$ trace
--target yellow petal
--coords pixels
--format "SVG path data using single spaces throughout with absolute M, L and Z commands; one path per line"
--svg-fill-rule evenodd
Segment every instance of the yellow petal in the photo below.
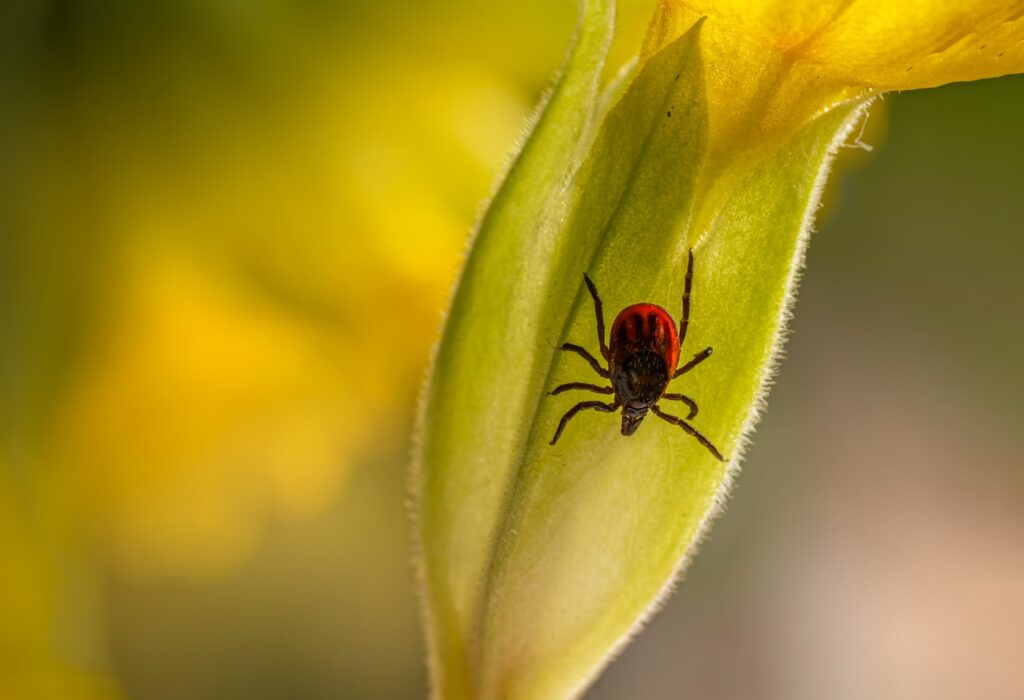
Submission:
M 709 17 L 711 25 L 719 20 L 759 44 L 794 60 L 818 64 L 831 79 L 853 86 L 897 90 L 931 87 L 950 82 L 974 80 L 1024 71 L 1024 2 L 1001 0 L 771 0 L 753 3 L 748 0 L 673 0 L 677 4 Z
M 99 534 L 102 545 L 122 572 L 145 576 L 172 574 L 200 580 L 216 578 L 240 563 L 257 545 L 262 524 L 270 514 L 300 516 L 322 511 L 344 477 L 350 456 L 378 413 L 371 379 L 358 385 L 359 410 L 340 397 L 343 383 L 332 360 L 339 355 L 353 364 L 359 359 L 264 299 L 217 279 L 192 258 L 154 237 L 133 250 L 122 302 L 108 320 L 109 328 L 95 360 L 87 363 L 61 403 L 53 433 L 51 462 L 74 507 Z M 378 366 L 370 377 L 387 376 Z
M 886 0 L 662 0 L 648 31 L 640 60 L 644 61 L 704 18 L 701 36 L 709 130 L 703 205 L 694 217 L 697 230 L 706 230 L 735 182 L 753 164 L 767 156 L 812 119 L 842 103 L 888 90 L 927 87 L 947 82 L 997 76 L 1024 70 L 1024 2 L 917 0 L 890 2 Z

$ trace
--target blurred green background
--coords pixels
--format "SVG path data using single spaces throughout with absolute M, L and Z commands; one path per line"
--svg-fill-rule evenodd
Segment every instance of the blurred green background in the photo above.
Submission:
M 468 232 L 525 118 L 561 60 L 573 24 L 573 2 L 169 0 L 10 0 L 2 7 L 0 80 L 0 693 L 2 698 L 416 698 L 427 688 L 407 543 L 405 465 L 415 398 Z M 1021 471 L 1024 326 L 1024 77 L 1014 77 L 891 96 L 875 108 L 864 137 L 878 149 L 844 151 L 812 243 L 784 368 L 727 514 L 668 606 L 593 688 L 588 698 L 992 698 L 1024 695 L 1024 476 Z M 621 65 L 637 47 L 652 1 L 627 0 L 609 71 Z

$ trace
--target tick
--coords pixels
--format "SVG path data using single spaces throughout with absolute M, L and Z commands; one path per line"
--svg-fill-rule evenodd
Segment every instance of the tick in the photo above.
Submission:
M 589 409 L 610 413 L 622 409 L 621 433 L 625 436 L 633 435 L 649 411 L 665 421 L 681 428 L 695 439 L 720 461 L 725 461 L 718 449 L 700 432 L 687 421 L 697 416 L 698 406 L 693 399 L 681 393 L 666 393 L 670 381 L 684 375 L 712 355 L 712 346 L 697 353 L 681 367 L 677 367 L 681 347 L 685 338 L 689 320 L 694 257 L 690 250 L 682 300 L 682 316 L 677 330 L 671 315 L 662 307 L 647 303 L 634 304 L 622 310 L 612 324 L 609 342 L 606 344 L 602 302 L 595 285 L 585 273 L 584 278 L 594 302 L 598 338 L 602 355 L 608 364 L 607 369 L 584 348 L 572 343 L 564 343 L 559 349 L 576 353 L 583 357 L 599 375 L 609 381 L 610 387 L 581 382 L 573 382 L 560 385 L 550 392 L 553 396 L 569 390 L 583 390 L 601 394 L 614 394 L 613 402 L 581 401 L 564 414 L 550 443 L 555 444 L 572 418 L 580 412 Z M 690 408 L 686 420 L 663 412 L 658 405 L 662 401 L 679 401 Z

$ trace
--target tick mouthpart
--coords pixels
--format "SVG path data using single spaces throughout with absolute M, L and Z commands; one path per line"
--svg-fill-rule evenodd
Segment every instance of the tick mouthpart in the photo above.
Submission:
M 648 407 L 644 406 L 631 406 L 627 405 L 623 410 L 622 415 L 621 434 L 625 436 L 630 436 L 634 434 L 645 417 L 648 411 Z

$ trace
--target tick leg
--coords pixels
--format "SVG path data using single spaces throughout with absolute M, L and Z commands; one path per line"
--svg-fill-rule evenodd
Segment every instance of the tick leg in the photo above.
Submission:
M 680 347 L 682 346 L 688 329 L 690 310 L 690 302 L 693 274 L 694 258 L 692 248 L 688 252 L 688 264 L 684 287 L 684 292 L 682 298 L 682 313 L 680 321 L 678 337 Z
M 605 339 L 605 329 L 603 315 L 603 305 L 595 285 L 584 272 L 584 278 L 594 302 L 598 336 L 601 352 L 604 358 L 608 360 L 610 356 L 610 352 Z
M 674 379 L 686 373 L 711 356 L 713 349 L 711 346 L 698 353 L 690 360 L 681 367 L 674 373 L 672 378 Z
M 669 393 L 670 394 L 665 394 L 660 398 L 663 400 L 675 400 L 683 402 L 691 409 L 687 417 L 688 420 L 694 418 L 698 412 L 698 407 L 695 401 L 686 395 Z
M 600 363 L 585 349 L 581 346 L 570 343 L 565 343 L 560 346 L 561 350 L 571 351 L 578 354 L 588 361 L 596 372 L 601 376 L 605 378 L 610 378 L 609 371 L 601 367 Z
M 613 412 L 618 409 L 620 404 L 616 402 L 606 404 L 600 401 L 585 401 L 577 404 L 567 411 L 562 418 L 554 435 L 549 444 L 554 445 L 557 441 L 565 428 L 569 420 L 582 410 L 592 409 L 604 412 Z
M 724 462 L 726 461 L 716 447 L 702 434 L 692 426 L 680 418 L 664 413 L 655 405 L 651 407 L 653 413 L 667 422 L 672 424 L 677 425 L 694 438 L 702 445 L 715 457 L 720 461 Z
M 560 385 L 550 392 L 551 395 L 556 395 L 563 392 L 576 389 L 581 390 L 585 390 L 603 394 L 610 394 L 614 393 L 613 387 L 605 387 L 587 383 L 577 382 L 573 382 Z

